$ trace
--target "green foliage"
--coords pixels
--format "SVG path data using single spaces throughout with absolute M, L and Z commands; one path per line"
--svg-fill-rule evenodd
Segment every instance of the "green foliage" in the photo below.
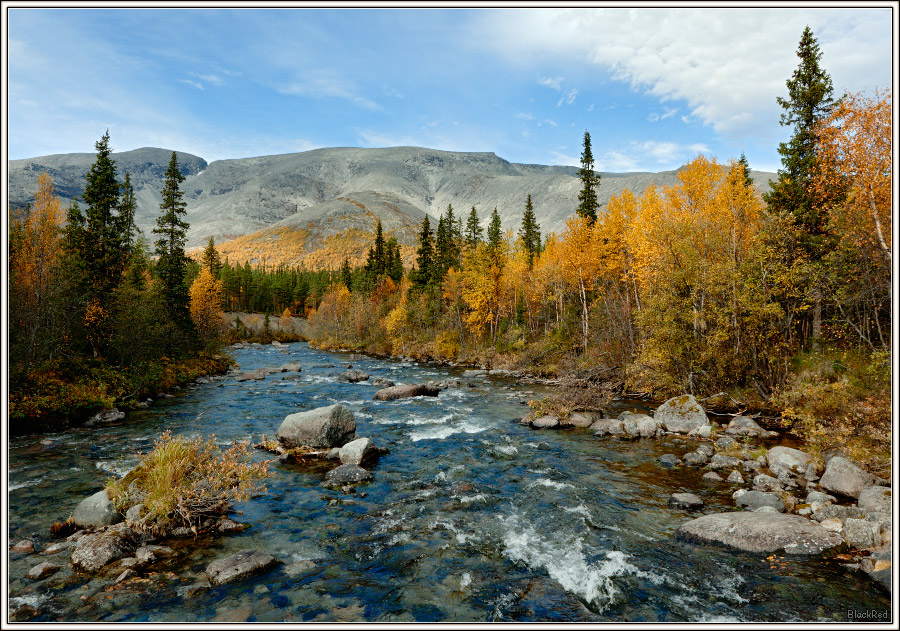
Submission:
M 224 515 L 232 509 L 231 502 L 248 500 L 252 495 L 266 493 L 264 480 L 269 477 L 268 462 L 252 462 L 248 441 L 236 443 L 223 452 L 218 446 L 214 436 L 189 438 L 173 435 L 167 430 L 155 443 L 153 450 L 143 455 L 136 468 L 122 479 L 112 479 L 107 482 L 106 488 L 117 509 L 123 513 L 133 506 L 142 505 L 141 516 L 135 526 L 141 531 L 156 535 L 163 535 L 178 527 L 189 527 L 197 534 L 207 526 L 207 520 Z
M 152 232 L 161 236 L 156 242 L 156 252 L 158 256 L 156 272 L 164 287 L 164 300 L 170 316 L 179 328 L 186 332 L 192 331 L 193 327 L 189 311 L 189 288 L 187 276 L 188 261 L 184 251 L 188 225 L 181 217 L 187 212 L 180 185 L 184 178 L 178 167 L 176 155 L 173 151 L 168 168 L 166 172 L 160 207 L 163 212 L 157 220 L 157 227 Z
M 582 188 L 578 196 L 579 204 L 577 210 L 578 215 L 589 220 L 592 225 L 596 221 L 599 204 L 595 188 L 600 184 L 601 176 L 594 171 L 594 160 L 591 148 L 591 140 L 589 132 L 585 131 L 583 142 L 583 151 L 581 157 L 581 166 L 578 173 L 582 183 Z
M 468 247 L 473 247 L 482 240 L 483 229 L 481 228 L 480 223 L 475 206 L 472 206 L 467 221 L 465 232 L 465 241 Z
M 411 279 L 414 286 L 418 289 L 423 289 L 432 283 L 434 276 L 435 261 L 434 246 L 434 240 L 430 226 L 428 215 L 423 220 L 422 228 L 419 238 L 419 246 L 417 252 L 417 267 L 411 274 Z
M 530 193 L 526 199 L 525 211 L 523 215 L 522 226 L 519 233 L 527 253 L 527 257 L 529 270 L 533 268 L 534 257 L 541 251 L 541 242 L 540 227 L 536 220 Z

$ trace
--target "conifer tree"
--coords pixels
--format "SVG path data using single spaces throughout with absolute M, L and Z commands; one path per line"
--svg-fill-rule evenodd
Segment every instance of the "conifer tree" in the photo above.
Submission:
M 188 225 L 181 217 L 187 212 L 180 185 L 184 178 L 179 169 L 175 152 L 173 151 L 165 177 L 160 207 L 162 212 L 153 231 L 161 237 L 156 242 L 156 252 L 158 259 L 156 269 L 163 286 L 164 298 L 168 312 L 173 321 L 184 332 L 190 331 L 193 327 L 189 309 L 190 298 L 186 277 L 188 261 L 184 251 Z
M 583 143 L 583 151 L 581 157 L 581 168 L 577 171 L 582 182 L 582 188 L 578 195 L 579 205 L 576 212 L 582 217 L 588 219 L 589 223 L 593 224 L 597 217 L 599 204 L 595 188 L 600 184 L 601 176 L 594 171 L 594 161 L 591 149 L 591 141 L 589 132 L 585 131 Z
M 483 230 L 480 225 L 480 222 L 475 207 L 473 205 L 469 214 L 466 226 L 465 235 L 466 244 L 471 247 L 473 247 L 482 240 Z
M 390 237 L 386 243 L 386 249 L 388 261 L 387 268 L 387 275 L 395 282 L 399 283 L 403 279 L 404 269 L 400 252 L 400 247 L 395 237 Z
M 743 151 L 738 162 L 742 169 L 744 178 L 744 183 L 748 188 L 753 186 L 753 180 L 751 176 L 751 172 L 748 161 Z
M 528 258 L 528 263 L 529 271 L 533 266 L 533 261 L 535 256 L 540 253 L 541 243 L 540 228 L 536 221 L 531 196 L 529 193 L 526 199 L 525 211 L 523 217 L 521 230 L 519 234 L 523 241 Z
M 503 237 L 501 221 L 498 212 L 497 207 L 495 207 L 492 213 L 487 232 L 487 246 L 490 251 L 494 252 L 498 252 Z
M 130 173 L 126 172 L 124 181 L 122 185 L 122 194 L 120 204 L 120 215 L 122 228 L 123 232 L 122 236 L 125 248 L 130 251 L 134 245 L 136 233 L 140 232 L 134 222 L 134 218 L 136 210 L 136 201 L 133 187 L 130 178 Z
M 422 228 L 419 238 L 419 245 L 417 253 L 417 269 L 413 272 L 412 277 L 413 285 L 419 288 L 423 288 L 430 284 L 432 278 L 434 263 L 434 247 L 432 234 L 428 215 L 426 215 L 423 221 Z
M 350 265 L 349 258 L 345 257 L 341 267 L 340 273 L 340 277 L 341 281 L 345 286 L 348 290 L 352 290 L 352 274 Z
M 215 246 L 213 236 L 210 235 L 208 244 L 202 253 L 201 262 L 201 267 L 209 270 L 213 278 L 217 279 L 219 278 L 222 267 L 220 256 Z

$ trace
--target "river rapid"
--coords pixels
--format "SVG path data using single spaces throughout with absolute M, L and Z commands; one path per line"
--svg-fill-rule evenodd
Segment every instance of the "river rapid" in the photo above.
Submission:
M 847 610 L 890 610 L 890 600 L 863 576 L 827 560 L 742 554 L 672 541 L 676 527 L 699 514 L 667 506 L 672 491 L 696 492 L 706 503 L 703 513 L 731 510 L 730 486 L 704 483 L 701 469 L 663 469 L 654 461 L 660 454 L 692 451 L 691 441 L 673 438 L 633 441 L 594 437 L 589 430 L 532 430 L 515 421 L 529 411 L 523 402 L 542 394 L 541 388 L 490 375 L 463 377 L 461 369 L 317 351 L 302 342 L 283 348 L 262 346 L 229 350 L 243 371 L 297 361 L 303 372 L 274 374 L 261 381 L 236 382 L 231 376 L 194 386 L 128 415 L 123 424 L 11 439 L 8 447 L 7 510 L 9 544 L 28 538 L 35 540 L 37 554 L 8 556 L 7 574 L 10 610 L 26 602 L 41 612 L 33 621 L 210 622 L 276 621 L 473 622 L 500 621 L 590 622 L 631 621 L 847 621 Z M 53 556 L 40 554 L 51 542 L 49 524 L 68 517 L 82 498 L 102 488 L 107 477 L 126 473 L 162 432 L 215 435 L 224 447 L 233 440 L 272 437 L 286 415 L 337 402 L 347 405 L 356 417 L 357 434 L 391 450 L 371 470 L 375 479 L 352 496 L 320 487 L 325 471 L 311 471 L 294 464 L 272 464 L 267 494 L 237 505 L 237 519 L 253 526 L 240 534 L 181 545 L 178 560 L 127 587 L 72 572 L 66 552 Z M 246 548 L 260 548 L 281 559 L 284 565 L 258 577 L 208 590 L 194 589 L 209 562 Z M 386 402 L 372 401 L 377 386 L 336 380 L 348 365 L 402 384 L 459 377 L 473 386 L 444 390 L 439 395 Z M 59 573 L 38 582 L 24 577 L 28 569 L 45 560 L 65 566 Z M 645 412 L 637 402 L 618 402 L 619 408 Z M 272 458 L 267 452 L 255 451 L 255 459 Z

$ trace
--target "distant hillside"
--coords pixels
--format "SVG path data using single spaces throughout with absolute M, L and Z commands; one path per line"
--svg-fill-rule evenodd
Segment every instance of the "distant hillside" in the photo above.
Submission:
M 576 168 L 511 163 L 491 153 L 448 152 L 416 147 L 398 147 L 381 149 L 329 148 L 300 153 L 210 162 L 189 154 L 177 154 L 186 178 L 184 185 L 190 247 L 204 246 L 211 235 L 233 262 L 248 260 L 314 264 L 350 256 L 356 262 L 365 254 L 377 216 L 400 243 L 412 246 L 425 213 L 435 220 L 452 203 L 456 213 L 465 216 L 474 204 L 484 227 L 495 206 L 506 229 L 519 229 L 526 196 L 530 192 L 542 233 L 559 232 L 575 209 L 580 185 Z M 23 205 L 33 195 L 39 173 L 48 170 L 65 203 L 83 191 L 84 175 L 95 158 L 94 154 L 69 154 L 10 161 L 10 204 Z M 159 189 L 172 151 L 160 149 L 140 149 L 113 154 L 121 176 L 130 171 L 138 202 L 137 223 L 149 237 L 159 212 Z M 654 173 L 603 173 L 597 195 L 602 206 L 626 187 L 639 194 L 649 185 L 664 186 L 675 184 L 677 171 Z M 773 173 L 753 172 L 753 177 L 764 192 Z

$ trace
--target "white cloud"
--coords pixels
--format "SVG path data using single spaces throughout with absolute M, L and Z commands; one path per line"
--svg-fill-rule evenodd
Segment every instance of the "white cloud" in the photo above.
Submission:
M 204 74 L 188 73 L 196 79 L 199 79 L 207 83 L 212 85 L 219 86 L 224 85 L 224 79 L 214 74 Z
M 580 157 L 573 157 L 557 151 L 551 151 L 550 154 L 552 156 L 551 165 L 577 166 L 580 166 Z
M 777 134 L 780 110 L 775 97 L 786 96 L 785 83 L 799 63 L 795 53 L 803 30 L 809 24 L 823 53 L 821 64 L 832 77 L 836 94 L 890 85 L 893 59 L 891 7 L 863 9 L 806 7 L 793 9 L 771 8 L 654 8 L 558 9 L 485 12 L 477 28 L 483 40 L 518 63 L 539 63 L 545 67 L 550 56 L 564 63 L 591 63 L 611 73 L 613 77 L 664 101 L 683 100 L 689 108 L 688 114 L 724 135 Z M 562 79 L 541 78 L 540 84 L 560 90 Z
M 180 82 L 201 90 L 205 90 L 204 85 L 199 82 L 193 80 L 187 79 L 178 79 L 179 83 Z
M 529 113 L 523 113 L 525 112 L 521 113 L 517 113 L 516 117 L 524 120 L 533 120 L 534 118 L 533 114 Z
M 375 102 L 359 94 L 355 86 L 350 82 L 330 72 L 324 71 L 310 73 L 299 79 L 277 88 L 279 93 L 314 98 L 339 98 L 348 100 L 360 107 L 372 110 L 380 110 L 381 106 Z
M 577 89 L 572 89 L 561 97 L 557 104 L 557 107 L 560 107 L 564 102 L 570 105 L 573 103 L 578 93 Z
M 612 172 L 645 171 L 656 171 L 676 168 L 696 157 L 699 153 L 710 154 L 710 148 L 702 143 L 693 143 L 685 144 L 674 142 L 649 140 L 647 141 L 632 141 L 624 148 L 611 149 L 603 153 L 596 161 L 597 170 Z
M 538 80 L 539 85 L 551 88 L 558 91 L 561 90 L 562 77 L 557 77 L 553 78 L 542 78 Z

